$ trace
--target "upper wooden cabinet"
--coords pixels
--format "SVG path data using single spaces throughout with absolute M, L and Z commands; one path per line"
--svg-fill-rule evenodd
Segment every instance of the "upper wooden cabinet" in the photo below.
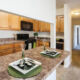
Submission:
M 34 19 L 33 27 L 33 31 L 38 32 L 39 32 L 39 21 L 35 20 Z
M 60 27 L 60 32 L 64 32 L 64 17 L 61 17 L 60 20 L 61 21 L 60 23 L 61 27 L 60 25 L 61 29 Z
M 2 12 L 0 10 L 0 29 L 4 30 L 5 28 L 6 30 L 9 29 L 8 22 L 8 13 Z
M 45 32 L 46 24 L 47 23 L 43 22 L 39 21 L 39 24 L 40 32 Z
M 64 16 L 57 16 L 56 19 L 56 32 L 64 32 Z
M 49 23 L 45 23 L 47 24 L 46 31 L 49 32 L 50 32 L 50 24 Z
M 45 22 L 40 21 L 27 18 L 23 17 L 20 17 L 21 22 L 22 21 L 31 22 L 33 23 L 33 31 L 38 32 L 50 32 L 50 24 Z
M 16 31 L 21 30 L 21 21 L 24 21 L 33 23 L 33 31 L 38 32 L 50 32 L 50 24 L 48 23 L 36 20 L 24 17 L 16 16 L 18 15 L 11 14 L 4 12 L 0 12 L 0 30 L 5 30 L 3 29 L 8 30 L 18 30 Z M 62 19 L 61 18 L 61 20 L 62 20 Z
M 10 14 L 9 15 L 9 26 L 11 30 L 20 30 L 21 29 L 20 26 L 20 17 L 16 15 Z
M 59 21 L 57 16 L 56 18 L 56 32 L 59 32 L 59 27 L 58 24 L 59 26 Z
M 39 24 L 40 32 L 50 32 L 50 24 L 48 23 L 39 21 Z

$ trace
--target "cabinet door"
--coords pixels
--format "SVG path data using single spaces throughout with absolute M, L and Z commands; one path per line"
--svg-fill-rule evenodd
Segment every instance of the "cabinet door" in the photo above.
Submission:
M 2 12 L 0 10 L 0 29 L 2 30 L 6 29 L 4 30 L 9 29 L 8 22 L 8 13 Z
M 56 17 L 56 32 L 59 32 L 59 26 L 57 25 L 59 25 L 58 21 L 58 17 Z
M 40 32 L 50 32 L 50 24 L 48 23 L 39 21 L 39 26 Z
M 44 22 L 39 21 L 39 24 L 40 32 L 44 32 L 44 26 L 45 26 Z
M 50 32 L 50 24 L 49 23 L 45 23 L 47 24 L 46 28 L 46 32 Z
M 60 20 L 60 32 L 64 32 L 64 17 L 61 17 Z
M 57 16 L 56 19 L 56 32 L 64 32 L 64 16 Z
M 56 31 L 59 32 L 60 32 L 60 30 L 61 24 L 60 26 L 61 22 L 60 16 L 57 16 L 57 18 L 56 23 L 57 21 L 56 26 Z
M 46 32 L 46 31 L 47 26 L 46 28 L 47 24 L 44 22 L 39 21 L 39 24 L 40 32 Z
M 19 43 L 15 43 L 14 46 L 14 52 L 18 52 L 22 50 L 21 45 L 24 45 L 24 42 L 17 42 Z
M 38 32 L 39 32 L 39 21 L 35 20 L 34 19 L 33 27 L 33 31 Z
M 0 48 L 0 56 L 2 56 L 13 53 L 13 47 L 14 49 L 13 44 L 3 44 L 5 45 L 1 45 Z
M 9 15 L 9 26 L 11 30 L 20 30 L 20 17 L 16 15 L 10 14 Z
M 47 40 L 45 43 L 46 48 L 47 47 L 49 47 L 49 42 Z
M 44 42 L 41 40 L 37 40 L 37 47 L 45 45 L 47 47 L 49 47 L 49 41 L 44 41 Z

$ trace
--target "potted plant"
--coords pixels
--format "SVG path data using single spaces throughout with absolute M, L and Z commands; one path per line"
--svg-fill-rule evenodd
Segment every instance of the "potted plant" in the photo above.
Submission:
M 35 39 L 37 39 L 38 35 L 38 33 L 36 31 L 34 34 Z

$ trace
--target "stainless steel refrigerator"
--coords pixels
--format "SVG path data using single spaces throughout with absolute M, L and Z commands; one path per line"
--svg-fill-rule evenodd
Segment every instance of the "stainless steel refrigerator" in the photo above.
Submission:
M 73 31 L 74 29 L 73 34 L 73 49 L 80 49 L 80 25 L 74 25 L 74 27 Z

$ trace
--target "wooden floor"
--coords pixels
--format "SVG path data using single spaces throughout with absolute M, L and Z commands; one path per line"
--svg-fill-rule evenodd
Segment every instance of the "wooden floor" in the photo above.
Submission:
M 80 50 L 73 50 L 72 53 L 72 65 L 78 67 L 80 67 Z

